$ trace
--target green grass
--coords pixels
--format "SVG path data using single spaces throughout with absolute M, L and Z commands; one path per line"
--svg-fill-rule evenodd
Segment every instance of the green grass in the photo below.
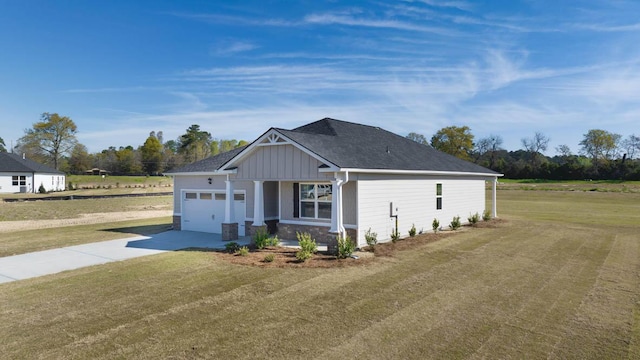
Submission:
M 235 358 L 322 359 L 369 358 L 391 359 L 508 358 L 609 359 L 640 358 L 640 252 L 638 212 L 639 194 L 574 192 L 568 195 L 548 192 L 500 191 L 498 212 L 507 221 L 494 228 L 472 229 L 368 265 L 330 269 L 285 269 L 231 265 L 206 252 L 172 252 L 0 285 L 0 354 L 6 358 L 57 358 L 80 359 Z M 592 212 L 598 213 L 593 219 L 585 217 Z
M 107 176 L 103 179 L 101 176 L 93 175 L 69 175 L 67 178 L 67 183 L 71 182 L 79 187 L 100 186 L 110 186 L 115 187 L 119 186 L 121 187 L 138 185 L 139 186 L 143 185 L 150 186 L 166 186 L 172 184 L 172 180 L 170 177 L 162 176 Z
M 173 200 L 172 196 L 151 196 L 147 197 L 132 197 L 76 200 L 29 201 L 0 203 L 0 227 L 3 221 L 30 220 L 63 219 L 75 218 L 82 214 L 113 212 L 140 210 L 171 210 L 173 205 Z
M 156 218 L 97 224 L 30 230 L 4 233 L 0 233 L 0 257 L 75 245 L 130 237 L 138 235 L 147 235 L 169 230 L 172 225 L 171 217 Z
M 504 190 L 523 190 L 546 191 L 587 191 L 610 192 L 636 193 L 640 193 L 640 181 L 601 180 L 581 180 L 561 181 L 541 179 L 507 179 L 499 178 L 500 188 Z M 490 182 L 487 187 L 491 186 Z

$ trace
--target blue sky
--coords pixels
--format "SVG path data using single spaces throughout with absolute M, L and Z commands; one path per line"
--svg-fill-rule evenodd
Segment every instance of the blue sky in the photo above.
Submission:
M 78 124 L 78 139 L 94 153 L 109 146 L 142 145 L 150 131 L 163 131 L 165 140 L 178 138 L 190 124 L 197 124 L 217 138 L 253 139 L 271 127 L 291 128 L 326 117 L 379 126 L 402 135 L 414 131 L 430 138 L 439 128 L 468 125 L 477 139 L 493 134 L 501 135 L 508 150 L 521 149 L 521 139 L 539 131 L 551 138 L 547 155 L 554 155 L 556 145 L 567 144 L 575 154 L 584 133 L 597 127 L 626 136 L 640 133 L 640 1 L 513 1 L 509 0 L 303 1 L 57 1 L 0 0 L 0 135 L 9 146 L 46 111 L 71 117 Z

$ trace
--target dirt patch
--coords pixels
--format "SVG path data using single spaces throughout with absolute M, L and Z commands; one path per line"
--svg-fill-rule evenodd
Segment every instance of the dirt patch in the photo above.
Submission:
M 115 222 L 142 219 L 171 216 L 172 210 L 147 210 L 145 211 L 137 211 L 115 212 L 101 213 L 81 214 L 80 217 L 68 219 L 34 220 L 6 221 L 0 222 L 0 233 L 47 228 L 54 228 L 71 226 L 95 224 Z

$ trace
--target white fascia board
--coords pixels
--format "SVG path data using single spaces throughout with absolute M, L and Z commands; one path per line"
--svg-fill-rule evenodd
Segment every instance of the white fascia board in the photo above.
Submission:
M 413 175 L 437 175 L 441 176 L 445 175 L 450 176 L 469 176 L 484 177 L 495 178 L 504 176 L 504 174 L 495 174 L 485 173 L 467 172 L 445 171 L 417 170 L 406 170 L 384 169 L 370 169 L 348 168 L 340 168 L 336 170 L 326 169 L 320 169 L 319 172 L 332 172 L 336 171 L 341 172 L 364 173 L 375 174 L 390 174 Z
M 271 128 L 233 158 L 228 161 L 223 167 L 226 168 L 238 163 L 244 158 L 251 154 L 256 147 L 287 145 L 291 145 L 310 156 L 331 167 L 329 168 L 331 172 L 338 171 L 337 167 L 329 161 L 321 157 L 309 150 L 305 147 L 289 138 L 274 128 Z M 262 141 L 266 139 L 272 134 L 276 134 L 283 139 L 286 140 L 286 143 L 271 143 L 263 144 Z

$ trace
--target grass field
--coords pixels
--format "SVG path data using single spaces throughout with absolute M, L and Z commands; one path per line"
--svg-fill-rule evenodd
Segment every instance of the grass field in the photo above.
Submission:
M 59 219 L 66 219 L 75 218 L 82 214 L 147 210 L 172 210 L 173 204 L 173 200 L 172 196 L 151 196 L 147 197 L 129 197 L 97 199 L 71 200 L 31 201 L 1 203 L 0 210 L 0 226 L 2 226 L 1 221 L 34 220 Z
M 472 229 L 368 265 L 330 269 L 290 269 L 250 267 L 223 263 L 208 252 L 172 252 L 0 285 L 0 358 L 34 358 L 103 359 L 212 358 L 345 359 L 354 358 L 397 359 L 490 358 L 615 359 L 640 358 L 640 208 L 640 194 L 628 193 L 517 191 L 498 191 L 499 215 L 506 220 L 494 228 Z
M 69 175 L 66 180 L 68 187 L 71 183 L 75 190 L 71 190 L 59 192 L 54 192 L 46 194 L 34 194 L 30 193 L 22 194 L 18 193 L 12 194 L 8 194 L 4 193 L 0 194 L 0 198 L 24 199 L 45 197 L 52 197 L 76 195 L 106 195 L 129 194 L 143 194 L 164 193 L 173 191 L 173 183 L 171 178 L 162 176 L 106 176 L 104 179 L 99 176 L 87 175 Z

